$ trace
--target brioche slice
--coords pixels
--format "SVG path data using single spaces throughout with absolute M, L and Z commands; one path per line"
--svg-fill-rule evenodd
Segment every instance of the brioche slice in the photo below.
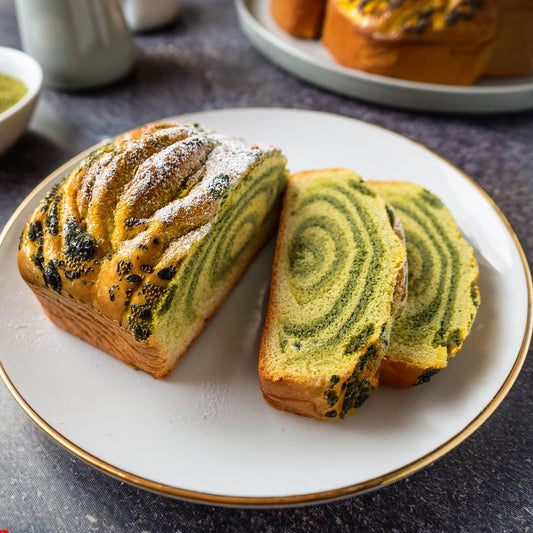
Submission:
M 42 200 L 24 229 L 18 254 L 19 272 L 39 299 L 45 312 L 57 325 L 130 365 L 159 377 L 168 374 L 214 313 L 276 225 L 281 195 L 286 182 L 285 159 L 278 149 L 248 144 L 241 140 L 208 132 L 197 126 L 183 126 L 171 123 L 156 123 L 127 133 L 90 155 Z
M 406 251 L 399 222 L 385 202 L 353 172 L 341 169 L 299 172 L 290 177 L 284 201 L 277 241 L 268 310 L 260 348 L 259 373 L 262 392 L 267 402 L 276 408 L 319 419 L 341 419 L 362 404 L 377 384 L 377 374 L 385 346 L 388 342 L 393 316 L 403 298 L 406 280 Z
M 389 345 L 381 365 L 380 383 L 401 387 L 408 387 L 428 381 L 431 376 L 447 365 L 448 357 L 453 356 L 460 350 L 475 318 L 480 301 L 477 284 L 478 268 L 472 249 L 462 236 L 452 216 L 440 199 L 422 187 L 412 183 L 388 182 L 368 182 L 394 208 L 401 221 L 405 231 L 409 265 L 408 294 L 405 305 L 395 317 Z
M 326 0 L 271 0 L 271 12 L 274 19 L 283 30 L 295 37 L 307 39 L 313 39 L 318 38 L 321 32 L 322 25 Z

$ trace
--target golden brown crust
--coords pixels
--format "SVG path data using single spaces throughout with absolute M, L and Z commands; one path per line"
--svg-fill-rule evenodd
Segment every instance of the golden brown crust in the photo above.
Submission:
M 314 39 L 319 37 L 321 30 L 326 0 L 272 0 L 271 5 L 271 12 L 274 19 L 283 30 L 296 37 L 308 39 Z
M 380 368 L 379 383 L 392 386 L 398 388 L 411 388 L 428 370 L 427 365 L 418 365 L 414 363 L 410 363 L 396 358 L 392 355 L 386 355 L 382 361 Z M 430 370 L 435 371 L 441 369 L 432 367 Z
M 382 32 L 384 25 L 382 19 L 369 21 L 364 17 L 359 21 L 355 21 L 340 7 L 338 0 L 329 0 L 327 5 L 322 40 L 337 61 L 345 66 L 377 74 L 416 81 L 460 85 L 472 84 L 479 76 L 483 70 L 490 52 L 490 47 L 496 31 L 497 11 L 495 3 L 491 0 L 487 0 L 485 7 L 477 11 L 471 20 L 460 20 L 438 31 L 429 26 L 420 33 L 400 31 L 398 24 Z
M 315 391 L 309 388 L 309 384 L 300 382 L 293 380 L 264 375 L 261 371 L 260 366 L 261 386 L 262 393 L 266 402 L 276 409 L 294 413 L 306 417 L 323 420 L 328 420 L 323 416 L 328 409 L 326 401 L 321 393 L 322 389 Z
M 395 359 L 391 359 L 387 354 L 382 361 L 380 368 L 380 384 L 390 385 L 399 388 L 407 388 L 411 387 L 425 370 L 422 366 L 414 365 Z
M 333 0 L 339 11 L 345 15 L 359 31 L 376 39 L 389 41 L 408 40 L 418 42 L 448 40 L 458 43 L 469 43 L 487 40 L 487 36 L 494 35 L 494 24 L 498 14 L 497 3 L 501 0 Z
M 500 13 L 499 24 L 492 51 L 482 75 L 493 76 L 516 76 L 533 74 L 533 0 L 500 0 Z

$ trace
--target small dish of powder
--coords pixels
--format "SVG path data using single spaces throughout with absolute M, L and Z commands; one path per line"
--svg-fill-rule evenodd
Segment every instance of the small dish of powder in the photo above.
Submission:
M 22 51 L 7 47 L 0 46 L 0 156 L 12 146 L 25 131 L 29 123 L 43 85 L 43 72 L 36 60 Z

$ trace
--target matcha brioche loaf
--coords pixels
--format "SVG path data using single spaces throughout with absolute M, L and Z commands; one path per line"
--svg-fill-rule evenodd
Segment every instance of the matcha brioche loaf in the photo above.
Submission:
M 394 208 L 401 221 L 405 231 L 409 265 L 408 292 L 406 303 L 396 316 L 394 321 L 389 345 L 381 365 L 380 382 L 398 387 L 407 387 L 427 381 L 435 373 L 447 365 L 447 359 L 460 350 L 475 318 L 480 301 L 477 284 L 478 268 L 472 249 L 462 236 L 452 216 L 440 199 L 425 189 L 413 183 L 391 182 L 368 182 Z
M 385 202 L 353 172 L 339 169 L 302 172 L 290 176 L 284 200 L 274 262 L 269 304 L 260 348 L 259 369 L 261 388 L 266 401 L 276 408 L 319 419 L 341 419 L 362 404 L 377 384 L 379 367 L 390 333 L 392 319 L 403 297 L 406 280 L 406 252 L 400 223 Z
M 286 182 L 285 159 L 278 149 L 248 144 L 241 140 L 207 132 L 196 126 L 182 126 L 171 123 L 155 123 L 125 134 L 91 154 L 41 201 L 24 229 L 18 254 L 19 272 L 39 299 L 46 314 L 59 326 L 132 366 L 158 377 L 168 374 L 202 329 L 276 226 L 281 195 Z

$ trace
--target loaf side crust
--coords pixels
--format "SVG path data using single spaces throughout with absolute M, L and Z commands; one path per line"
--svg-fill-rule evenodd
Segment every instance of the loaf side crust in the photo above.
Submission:
M 413 362 L 408 362 L 397 358 L 392 354 L 387 354 L 382 361 L 380 368 L 379 380 L 380 384 L 391 386 L 398 388 L 409 388 L 415 385 L 420 378 L 429 370 L 425 365 L 419 365 Z M 438 370 L 445 367 L 432 367 L 433 373 Z
M 97 310 L 77 301 L 62 296 L 54 292 L 36 285 L 28 284 L 40 303 L 46 316 L 57 326 L 136 369 L 142 369 L 158 379 L 165 376 L 172 370 L 166 363 L 166 358 L 156 347 L 138 341 L 117 323 L 100 314 Z

